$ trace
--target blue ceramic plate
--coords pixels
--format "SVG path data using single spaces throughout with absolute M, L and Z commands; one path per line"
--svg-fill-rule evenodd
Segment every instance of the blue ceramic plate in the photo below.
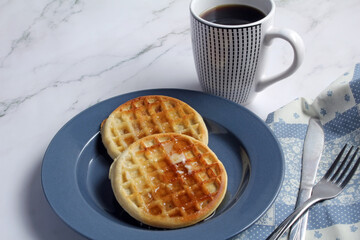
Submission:
M 284 164 L 282 152 L 276 139 L 264 122 L 255 115 L 243 107 L 224 99 L 200 92 L 174 89 L 158 89 L 134 92 L 115 97 L 99 103 L 87 109 L 76 116 L 65 125 L 55 136 L 49 145 L 43 159 L 42 172 L 42 179 L 43 189 L 48 201 L 57 214 L 71 227 L 88 238 L 101 240 L 114 239 L 195 239 L 226 239 L 236 235 L 254 223 L 270 206 L 279 192 L 283 178 L 284 170 Z M 118 204 L 113 195 L 108 177 L 108 170 L 112 161 L 102 144 L 99 129 L 100 124 L 116 107 L 130 99 L 145 95 L 167 95 L 183 100 L 195 109 L 203 116 L 209 131 L 209 147 L 215 152 L 226 168 L 228 176 L 228 189 L 224 200 L 215 213 L 207 219 L 195 225 L 185 228 L 173 230 L 166 230 L 153 228 L 140 223 L 129 216 Z

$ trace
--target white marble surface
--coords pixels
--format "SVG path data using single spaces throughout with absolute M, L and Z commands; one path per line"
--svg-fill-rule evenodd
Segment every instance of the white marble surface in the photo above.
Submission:
M 69 120 L 81 111 L 98 102 L 117 95 L 141 89 L 162 88 L 179 88 L 200 90 L 194 65 L 190 38 L 188 0 L 142 0 L 132 1 L 36 0 L 32 1 L 0 0 L 0 153 L 1 157 L 0 180 L 0 239 L 84 239 L 60 220 L 48 205 L 42 192 L 40 178 L 42 158 L 46 148 L 55 133 Z M 287 79 L 266 89 L 247 107 L 263 119 L 271 112 L 300 96 L 312 98 L 355 63 L 360 61 L 360 13 L 360 2 L 356 0 L 277 0 L 276 26 L 295 29 L 303 37 L 306 47 L 305 61 L 296 73 Z M 290 47 L 279 40 L 273 44 L 273 49 L 269 58 L 268 73 L 274 73 L 288 66 L 292 55 Z

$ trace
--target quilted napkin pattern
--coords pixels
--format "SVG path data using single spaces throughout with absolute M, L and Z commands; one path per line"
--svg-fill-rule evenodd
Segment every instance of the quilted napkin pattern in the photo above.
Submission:
M 285 157 L 285 176 L 283 185 L 277 199 L 264 216 L 248 229 L 234 239 L 265 239 L 294 209 L 300 182 L 302 149 L 310 115 L 320 118 L 324 128 L 325 136 L 325 146 L 318 170 L 316 183 L 322 177 L 345 143 L 360 147 L 360 64 L 356 64 L 352 69 L 341 76 L 326 89 L 320 93 L 316 99 L 312 100 L 299 98 L 278 110 L 268 115 L 266 122 L 279 140 Z M 318 240 L 322 239 L 331 240 L 360 239 L 360 168 L 341 194 L 334 199 L 322 202 L 310 209 L 306 239 Z M 284 235 L 282 239 L 288 239 Z

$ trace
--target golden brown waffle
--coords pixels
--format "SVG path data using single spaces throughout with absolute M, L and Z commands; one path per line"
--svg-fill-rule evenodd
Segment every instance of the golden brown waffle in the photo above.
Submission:
M 177 99 L 165 96 L 153 95 L 135 98 L 123 104 L 113 111 L 107 119 L 101 124 L 101 132 L 102 140 L 106 148 L 109 155 L 114 159 L 118 156 L 132 143 L 141 138 L 152 134 L 174 132 L 188 135 L 197 139 L 206 144 L 208 143 L 208 134 L 206 126 L 200 114 L 187 104 Z
M 147 136 L 137 141 L 125 150 L 123 154 L 116 159 L 111 166 L 109 175 L 115 196 L 120 205 L 134 218 L 148 225 L 163 228 L 179 228 L 194 224 L 206 218 L 219 206 L 225 195 L 227 186 L 227 175 L 224 166 L 208 146 L 199 141 L 185 135 L 169 133 Z

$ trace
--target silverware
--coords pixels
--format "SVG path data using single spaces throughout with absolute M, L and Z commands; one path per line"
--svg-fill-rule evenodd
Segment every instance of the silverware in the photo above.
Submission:
M 324 134 L 322 126 L 320 120 L 312 118 L 310 118 L 308 127 L 303 146 L 302 169 L 300 187 L 297 200 L 296 207 L 302 204 L 308 199 L 310 198 L 312 189 L 314 184 L 318 166 L 323 151 L 324 145 Z M 289 240 L 304 240 L 307 226 L 308 213 L 305 213 L 302 217 L 290 230 L 289 236 Z
M 266 240 L 275 240 L 280 238 L 286 230 L 300 218 L 310 207 L 319 202 L 325 200 L 333 198 L 340 194 L 346 185 L 350 180 L 354 174 L 360 163 L 360 159 L 359 157 L 353 165 L 353 163 L 356 156 L 358 152 L 359 148 L 357 148 L 351 158 L 349 157 L 353 149 L 353 147 L 348 151 L 345 158 L 341 161 L 342 156 L 348 145 L 345 145 L 329 169 L 324 176 L 313 188 L 311 197 L 300 206 L 279 225 L 275 230 Z

